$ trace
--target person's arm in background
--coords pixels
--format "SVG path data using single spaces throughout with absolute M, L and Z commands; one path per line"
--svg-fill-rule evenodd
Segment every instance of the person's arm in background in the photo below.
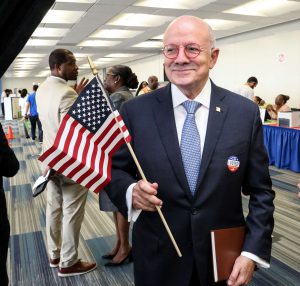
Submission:
M 2 126 L 0 122 L 0 174 L 3 176 L 7 177 L 11 177 L 15 175 L 18 172 L 19 168 L 19 163 L 13 151 L 9 146 L 5 135 Z
M 298 188 L 300 189 L 300 178 L 299 181 L 297 185 Z M 300 190 L 298 192 L 298 197 L 300 200 Z

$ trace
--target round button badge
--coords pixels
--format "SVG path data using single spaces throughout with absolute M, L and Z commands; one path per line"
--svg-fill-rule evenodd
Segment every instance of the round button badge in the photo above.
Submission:
M 227 161 L 227 165 L 229 170 L 232 172 L 236 172 L 238 169 L 240 165 L 240 163 L 239 159 L 235 156 L 230 156 Z

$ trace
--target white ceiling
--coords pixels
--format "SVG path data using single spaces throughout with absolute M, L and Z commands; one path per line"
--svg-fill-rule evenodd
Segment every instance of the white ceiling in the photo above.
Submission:
M 86 56 L 90 55 L 99 69 L 116 64 L 143 58 L 160 53 L 162 45 L 161 40 L 153 38 L 162 35 L 169 22 L 174 18 L 181 15 L 195 15 L 210 22 L 213 18 L 219 21 L 212 24 L 217 39 L 277 24 L 295 20 L 300 18 L 300 0 L 255 0 L 262 2 L 269 8 L 280 2 L 288 2 L 288 7 L 277 10 L 271 10 L 260 16 L 243 15 L 223 12 L 249 2 L 249 0 L 185 0 L 179 1 L 190 9 L 176 9 L 152 7 L 135 6 L 136 4 L 147 1 L 125 0 L 58 0 L 53 6 L 30 39 L 32 46 L 26 45 L 4 75 L 4 77 L 26 77 L 45 76 L 49 73 L 48 62 L 48 57 L 51 51 L 57 48 L 67 48 L 75 54 L 81 72 L 86 73 L 89 69 Z M 155 22 L 147 26 L 140 26 L 142 20 L 136 20 L 133 25 L 128 22 L 133 17 L 130 15 L 125 24 L 119 25 L 114 24 L 115 17 L 124 13 L 139 13 L 160 16 Z M 57 23 L 58 16 L 52 16 L 53 10 L 64 11 L 71 11 L 75 13 L 63 19 L 69 23 Z M 83 41 L 99 41 L 105 46 L 84 46 Z M 132 30 L 131 36 L 125 36 L 119 31 L 104 31 L 113 29 L 122 30 Z M 175 0 L 161 0 L 157 2 L 167 5 L 174 5 Z M 37 40 L 50 40 L 50 44 L 39 46 Z M 53 28 L 59 28 L 57 36 L 53 36 Z M 247 14 L 251 14 L 250 9 L 246 8 Z M 225 24 L 220 25 L 221 20 L 225 20 Z M 48 28 L 45 33 L 41 28 Z M 66 12 L 58 12 L 62 14 L 66 16 Z M 143 20 L 148 15 L 142 15 Z M 101 35 L 95 35 L 96 30 Z M 80 1 L 85 3 L 74 3 Z

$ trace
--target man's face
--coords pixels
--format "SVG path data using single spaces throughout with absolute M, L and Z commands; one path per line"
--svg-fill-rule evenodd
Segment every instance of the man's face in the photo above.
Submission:
M 113 73 L 112 69 L 109 69 L 104 80 L 104 86 L 105 88 L 109 93 L 110 94 L 114 92 L 115 92 L 116 88 L 116 82 L 115 84 L 116 78 L 117 76 Z
M 156 77 L 152 77 L 150 78 L 149 79 L 149 86 L 151 90 L 153 90 L 157 89 L 158 85 L 158 79 Z
M 67 61 L 59 66 L 59 72 L 62 78 L 66 80 L 66 81 L 71 80 L 77 80 L 78 72 L 78 67 L 76 64 L 76 60 L 73 54 L 69 54 L 68 56 L 67 54 Z
M 253 90 L 257 85 L 257 83 L 253 82 L 252 81 L 249 85 Z
M 179 46 L 179 51 L 177 57 L 173 59 L 170 59 L 165 56 L 164 66 L 166 74 L 170 81 L 183 90 L 189 90 L 197 92 L 201 91 L 209 76 L 209 69 L 213 68 L 217 60 L 219 49 L 212 49 L 209 33 L 207 26 L 199 21 L 189 20 L 191 21 L 183 21 L 175 23 L 166 31 L 164 39 L 164 46 L 172 44 Z M 193 58 L 186 56 L 185 48 L 189 44 L 195 44 L 199 45 L 201 49 L 200 54 Z

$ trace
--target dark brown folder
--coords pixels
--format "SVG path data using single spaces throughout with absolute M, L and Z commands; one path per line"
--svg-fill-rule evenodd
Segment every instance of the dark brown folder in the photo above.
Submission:
M 230 275 L 234 265 L 236 259 L 241 253 L 244 241 L 245 235 L 245 225 L 240 227 L 228 228 L 224 229 L 212 230 L 211 233 L 212 250 L 213 262 L 214 278 L 215 282 L 226 280 L 228 279 Z

